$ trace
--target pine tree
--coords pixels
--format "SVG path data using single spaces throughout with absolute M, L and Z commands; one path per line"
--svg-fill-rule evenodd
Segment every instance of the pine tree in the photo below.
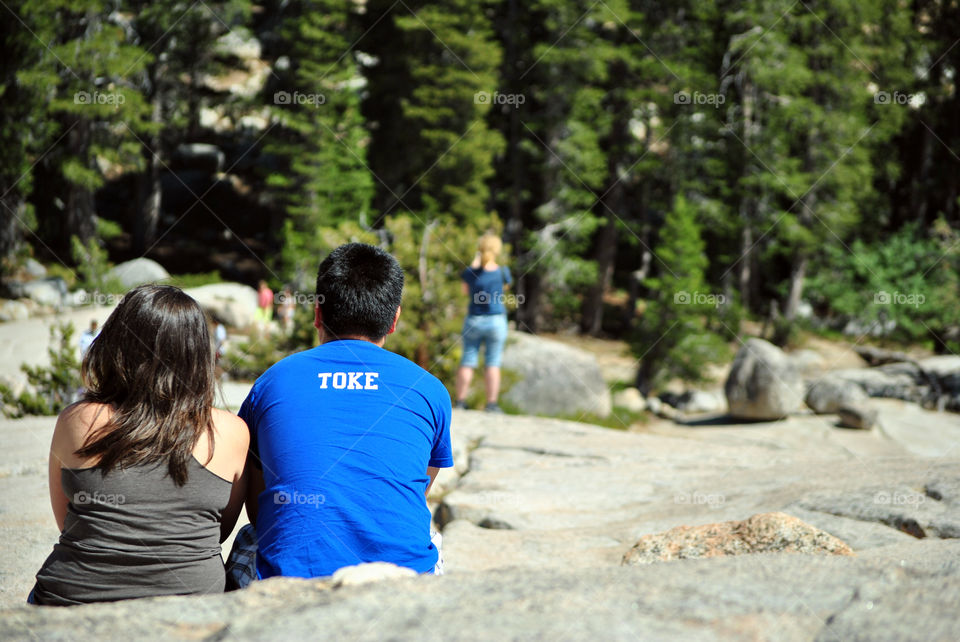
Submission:
M 723 295 L 709 291 L 704 275 L 708 262 L 697 219 L 697 207 L 683 196 L 677 196 L 673 207 L 661 229 L 655 251 L 658 258 L 658 275 L 647 280 L 644 284 L 652 293 L 632 342 L 633 351 L 638 356 L 640 364 L 637 375 L 637 387 L 646 393 L 674 375 L 691 381 L 701 379 L 703 365 L 724 355 L 724 344 L 717 336 L 707 332 L 707 319 L 718 314 L 719 306 L 725 303 Z
M 101 0 L 49 0 L 41 5 L 27 3 L 23 6 L 21 19 L 35 27 L 36 36 L 49 44 L 36 64 L 20 73 L 26 85 L 47 88 L 47 117 L 56 123 L 57 129 L 52 135 L 55 144 L 36 162 L 31 200 L 35 204 L 39 234 L 54 251 L 66 255 L 73 235 L 85 242 L 96 235 L 94 192 L 103 182 L 102 165 L 136 169 L 140 162 L 139 146 L 132 132 L 139 130 L 146 112 L 146 105 L 133 80 L 143 69 L 149 54 L 139 47 L 128 43 L 123 15 L 113 12 L 113 6 Z
M 32 206 L 26 201 L 32 185 L 31 163 L 52 141 L 53 126 L 44 117 L 46 88 L 31 72 L 44 57 L 43 43 L 30 33 L 31 24 L 24 25 L 19 21 L 24 19 L 23 1 L 8 3 L 7 9 L 21 20 L 8 15 L 0 25 L 0 150 L 0 266 L 4 274 L 13 268 L 17 256 L 25 249 L 23 243 L 25 234 L 31 237 L 36 224 Z
M 232 29 L 239 35 L 247 32 L 243 26 L 250 13 L 250 0 L 233 0 L 187 4 L 174 0 L 134 0 L 126 3 L 133 16 L 130 26 L 149 53 L 143 73 L 138 79 L 150 114 L 137 133 L 145 168 L 138 182 L 132 234 L 135 253 L 143 253 L 156 236 L 162 208 L 161 172 L 170 164 L 171 142 L 190 142 L 198 135 L 201 98 L 210 91 L 203 85 L 203 76 L 218 71 L 230 62 L 221 63 L 216 40 Z M 221 95 L 217 97 L 217 105 L 222 108 L 229 103 L 228 97 Z
M 285 212 L 282 236 L 281 273 L 300 287 L 307 287 L 314 272 L 317 255 L 326 248 L 322 230 L 350 221 L 369 226 L 373 179 L 366 165 L 366 148 L 369 136 L 364 128 L 360 107 L 361 92 L 364 85 L 355 53 L 349 48 L 359 35 L 359 26 L 349 4 L 330 2 L 293 2 L 285 7 L 281 45 L 276 53 L 288 62 L 278 71 L 279 83 L 270 87 L 267 98 L 278 125 L 271 130 L 265 151 L 279 160 L 279 166 L 267 178 L 268 191 Z

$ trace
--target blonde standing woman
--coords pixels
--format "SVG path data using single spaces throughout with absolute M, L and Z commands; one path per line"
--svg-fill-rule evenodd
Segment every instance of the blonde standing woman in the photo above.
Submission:
M 503 244 L 497 236 L 489 233 L 480 238 L 478 251 L 472 263 L 461 273 L 463 292 L 470 296 L 468 311 L 463 327 L 463 354 L 456 380 L 456 408 L 467 408 L 466 401 L 475 368 L 478 367 L 480 348 L 484 349 L 486 401 L 485 410 L 489 412 L 502 412 L 498 404 L 501 375 L 500 370 L 502 354 L 507 335 L 507 317 L 504 302 L 504 292 L 512 281 L 509 269 L 496 263 Z

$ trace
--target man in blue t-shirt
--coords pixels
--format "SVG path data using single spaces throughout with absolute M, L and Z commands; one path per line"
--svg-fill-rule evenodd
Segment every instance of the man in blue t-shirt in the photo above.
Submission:
M 319 266 L 316 289 L 315 323 L 322 345 L 280 360 L 257 380 L 239 411 L 251 431 L 251 462 L 247 512 L 257 531 L 256 576 L 261 579 L 273 576 L 326 577 L 341 567 L 375 561 L 391 562 L 423 573 L 433 572 L 439 556 L 430 534 L 431 517 L 425 497 L 439 469 L 453 465 L 450 441 L 451 404 L 447 391 L 438 379 L 408 360 L 383 348 L 386 335 L 394 331 L 399 316 L 404 273 L 394 258 L 376 247 L 355 243 L 336 248 Z

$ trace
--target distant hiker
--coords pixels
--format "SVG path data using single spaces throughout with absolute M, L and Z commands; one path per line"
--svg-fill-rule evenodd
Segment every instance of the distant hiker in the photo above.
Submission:
M 265 281 L 261 279 L 258 286 L 258 305 L 256 313 L 256 318 L 257 322 L 266 325 L 272 321 L 273 315 L 274 294 Z
M 479 240 L 479 249 L 470 266 L 464 269 L 461 275 L 463 292 L 470 297 L 467 316 L 464 322 L 462 332 L 463 350 L 461 364 L 456 377 L 456 407 L 465 408 L 474 370 L 478 365 L 480 347 L 484 348 L 486 404 L 484 409 L 489 412 L 501 412 L 498 402 L 501 377 L 500 364 L 508 330 L 506 310 L 504 303 L 504 291 L 512 280 L 510 269 L 495 262 L 502 248 L 500 237 L 487 233 Z
M 89 328 L 82 333 L 79 338 L 79 344 L 81 359 L 85 356 L 92 343 L 99 333 L 98 323 L 96 319 L 92 319 L 90 322 Z

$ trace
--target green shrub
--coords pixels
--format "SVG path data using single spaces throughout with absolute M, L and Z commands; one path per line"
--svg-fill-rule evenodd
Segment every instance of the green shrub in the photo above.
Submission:
M 868 245 L 859 239 L 850 244 L 849 250 L 837 244 L 824 247 L 826 258 L 807 283 L 807 295 L 813 304 L 839 320 L 854 319 L 881 327 L 883 322 L 893 320 L 897 326 L 884 338 L 902 342 L 927 342 L 958 323 L 956 312 L 960 307 L 960 278 L 958 272 L 960 257 L 955 233 L 940 220 L 933 228 L 937 233 L 926 233 L 916 225 L 908 225 L 883 241 Z
M 21 364 L 21 370 L 26 373 L 28 380 L 28 388 L 17 397 L 8 386 L 0 384 L 0 395 L 5 416 L 13 418 L 28 415 L 56 415 L 71 402 L 81 387 L 80 364 L 73 339 L 75 329 L 71 322 L 50 327 L 51 346 L 48 350 L 51 365 L 47 367 Z

